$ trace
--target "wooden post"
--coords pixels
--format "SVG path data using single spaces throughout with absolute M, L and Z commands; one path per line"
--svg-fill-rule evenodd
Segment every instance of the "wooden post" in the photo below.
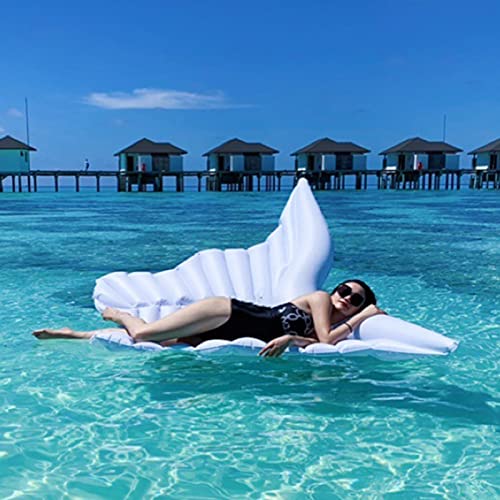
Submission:
M 76 192 L 80 192 L 80 178 L 79 174 L 76 174 L 75 177 L 75 184 Z
M 13 175 L 11 176 L 12 184 L 12 192 L 16 192 L 15 183 L 15 175 Z
M 98 173 L 96 176 L 96 191 L 99 192 L 100 192 L 100 176 Z
M 279 172 L 277 173 L 278 185 L 278 191 L 281 191 L 281 172 Z
M 19 192 L 22 192 L 22 176 L 20 173 L 18 176 L 18 188 Z
M 154 191 L 157 192 L 163 192 L 163 177 L 162 173 L 158 173 L 158 174 L 154 179 Z
M 355 188 L 356 190 L 360 190 L 361 188 L 361 178 L 359 173 L 356 173 L 355 180 Z
M 35 174 L 33 174 L 33 184 L 34 192 L 37 192 L 37 175 Z
M 202 179 L 202 175 L 201 173 L 197 173 L 197 180 L 198 192 L 201 192 Z
M 59 179 L 57 174 L 55 175 L 54 176 L 55 188 L 55 192 L 58 192 L 59 190 Z
M 28 192 L 31 192 L 31 176 L 29 172 L 28 171 L 27 180 Z
M 4 177 L 2 176 L 0 176 L 0 193 L 4 192 L 3 191 L 3 183 Z

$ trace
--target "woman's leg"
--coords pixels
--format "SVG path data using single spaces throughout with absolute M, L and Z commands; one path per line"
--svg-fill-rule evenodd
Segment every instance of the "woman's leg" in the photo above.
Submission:
M 155 322 L 146 324 L 127 313 L 109 308 L 102 313 L 104 319 L 113 321 L 124 327 L 133 338 L 138 341 L 162 341 L 171 339 L 188 337 L 214 329 L 222 325 L 231 317 L 231 300 L 226 297 L 214 297 L 197 302 Z
M 51 339 L 89 339 L 93 337 L 97 332 L 115 331 L 119 330 L 116 328 L 102 329 L 98 330 L 88 331 L 76 331 L 66 327 L 58 329 L 42 329 L 34 331 L 32 334 L 40 340 Z
M 96 333 L 117 331 L 117 328 L 112 328 L 87 331 L 76 331 L 66 327 L 58 329 L 41 329 L 33 332 L 34 336 L 41 340 L 50 339 L 91 339 Z M 133 318 L 136 327 L 138 327 L 145 324 L 145 321 L 139 318 Z

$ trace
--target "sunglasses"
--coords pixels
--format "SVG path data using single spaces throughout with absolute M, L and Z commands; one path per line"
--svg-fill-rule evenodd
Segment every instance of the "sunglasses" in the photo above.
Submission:
M 352 288 L 346 284 L 342 284 L 338 286 L 336 291 L 339 295 L 341 297 L 345 299 L 349 296 L 349 301 L 352 306 L 357 307 L 361 306 L 365 301 L 365 297 L 361 294 L 354 292 L 353 294 Z

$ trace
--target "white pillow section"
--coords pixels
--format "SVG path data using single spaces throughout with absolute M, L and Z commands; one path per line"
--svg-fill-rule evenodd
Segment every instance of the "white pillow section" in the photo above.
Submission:
M 264 242 L 246 249 L 206 250 L 197 253 L 173 269 L 154 274 L 146 272 L 127 273 L 115 272 L 98 279 L 93 295 L 96 307 L 100 312 L 109 306 L 128 312 L 150 322 L 165 316 L 195 301 L 212 296 L 228 296 L 255 303 L 272 306 L 289 301 L 301 295 L 320 289 L 330 271 L 333 260 L 333 249 L 327 225 L 306 180 L 301 178 L 291 194 L 281 215 L 279 225 Z M 445 355 L 457 349 L 458 342 L 432 331 L 399 319 L 384 315 L 378 315 L 363 322 L 349 338 L 335 345 L 317 343 L 302 349 L 289 349 L 289 353 L 312 355 L 371 355 L 384 358 L 400 358 L 422 355 Z M 188 346 L 163 347 L 153 342 L 133 342 L 124 330 L 97 333 L 93 339 L 110 347 L 155 351 L 177 349 L 208 353 L 233 351 L 254 353 L 265 345 L 262 341 L 252 338 L 243 338 L 230 342 L 222 340 L 206 341 L 195 348 Z

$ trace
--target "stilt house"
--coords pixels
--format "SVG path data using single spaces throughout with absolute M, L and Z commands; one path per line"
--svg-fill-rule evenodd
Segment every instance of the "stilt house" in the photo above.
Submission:
M 459 169 L 459 154 L 462 150 L 445 142 L 437 141 L 430 141 L 417 137 L 404 141 L 380 153 L 383 157 L 383 170 L 390 170 L 406 171 L 411 170 L 434 170 Z
M 473 155 L 472 160 L 472 168 L 476 170 L 496 170 L 500 169 L 500 139 L 497 139 L 468 153 L 469 155 Z
M 207 157 L 207 170 L 210 172 L 246 172 L 257 173 L 265 171 L 274 171 L 275 167 L 275 160 L 274 155 L 280 151 L 260 143 L 250 143 L 236 138 L 228 141 L 205 153 L 203 156 Z
M 119 171 L 130 173 L 136 172 L 157 173 L 162 172 L 169 173 L 182 172 L 183 168 L 183 160 L 182 156 L 188 152 L 167 142 L 154 142 L 146 138 L 144 138 L 113 155 L 119 157 Z
M 7 135 L 0 139 L 0 174 L 8 172 L 13 173 L 28 173 L 30 170 L 30 152 L 36 151 L 36 149 L 8 135 Z
M 311 172 L 334 171 L 366 170 L 367 160 L 366 154 L 371 151 L 351 142 L 338 142 L 326 137 L 318 140 L 292 153 L 295 158 L 295 170 Z

